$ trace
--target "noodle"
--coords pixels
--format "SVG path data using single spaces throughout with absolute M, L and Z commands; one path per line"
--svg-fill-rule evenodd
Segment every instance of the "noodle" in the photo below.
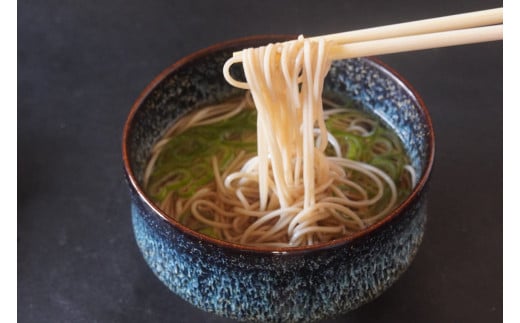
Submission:
M 176 124 L 152 149 L 152 155 L 145 171 L 144 182 L 155 192 L 161 191 L 158 185 L 149 183 L 159 155 L 170 138 L 196 126 L 213 124 L 239 115 L 245 109 L 256 107 L 257 153 L 244 151 L 226 161 L 211 156 L 211 180 L 184 198 L 170 192 L 161 202 L 161 208 L 171 216 L 185 222 L 196 221 L 192 226 L 209 226 L 214 237 L 237 243 L 270 247 L 281 247 L 307 245 L 332 240 L 364 228 L 376 222 L 388 213 L 398 202 L 398 190 L 392 176 L 379 168 L 364 162 L 347 158 L 343 154 L 355 154 L 355 140 L 346 147 L 328 130 L 325 122 L 326 118 L 339 129 L 345 129 L 361 137 L 374 136 L 377 125 L 373 120 L 354 116 L 347 119 L 332 118 L 346 110 L 330 101 L 325 102 L 333 108 L 324 112 L 322 96 L 324 79 L 330 67 L 330 61 L 327 57 L 330 45 L 322 40 L 315 42 L 300 37 L 296 42 L 271 44 L 257 48 L 249 48 L 242 51 L 242 62 L 247 83 L 234 80 L 229 73 L 230 65 L 240 60 L 233 58 L 225 64 L 224 74 L 229 83 L 240 88 L 247 88 L 251 96 L 246 95 L 243 99 L 206 108 Z M 392 152 L 395 146 L 393 140 L 378 137 L 371 149 L 371 154 L 383 156 Z M 403 165 L 404 172 L 410 176 L 410 186 L 415 184 L 416 178 L 412 166 Z M 171 174 L 160 182 L 163 187 L 177 173 Z M 187 220 L 181 220 L 187 213 L 191 214 Z M 387 166 L 391 170 L 397 167 Z

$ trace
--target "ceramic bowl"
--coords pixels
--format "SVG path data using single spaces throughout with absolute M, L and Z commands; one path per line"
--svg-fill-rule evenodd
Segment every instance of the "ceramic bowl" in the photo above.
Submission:
M 252 46 L 258 46 L 285 38 L 278 36 L 259 36 L 225 42 L 194 53 L 167 68 L 150 83 L 134 103 L 124 127 L 122 148 L 124 169 L 131 197 L 131 216 L 136 242 L 152 272 L 173 292 L 196 307 L 224 317 L 245 321 L 271 322 L 312 321 L 345 313 L 373 300 L 394 283 L 409 266 L 417 252 L 424 234 L 426 218 L 425 196 L 434 156 L 434 137 L 431 120 L 423 101 L 412 87 L 392 69 L 376 59 L 367 58 L 337 61 L 333 63 L 325 83 L 324 92 L 352 99 L 374 112 L 387 122 L 401 137 L 418 176 L 418 182 L 411 195 L 390 214 L 379 222 L 353 235 L 331 242 L 305 247 L 269 249 L 232 244 L 203 235 L 184 226 L 167 216 L 146 194 L 142 185 L 143 171 L 153 144 L 176 118 L 203 105 L 223 100 L 243 91 L 229 86 L 222 76 L 222 67 L 233 51 Z

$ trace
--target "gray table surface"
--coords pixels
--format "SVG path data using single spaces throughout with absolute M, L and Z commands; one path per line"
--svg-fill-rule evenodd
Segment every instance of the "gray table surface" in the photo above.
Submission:
M 144 262 L 134 241 L 130 219 L 128 192 L 123 177 L 121 151 L 122 127 L 133 101 L 152 78 L 173 62 L 194 51 L 224 40 L 256 34 L 296 34 L 315 35 L 503 6 L 501 1 L 346 0 L 340 1 L 229 1 L 174 0 L 140 1 L 131 0 L 93 1 L 20 0 L 18 4 L 18 182 L 17 313 L 19 322 L 230 322 L 225 319 L 198 310 L 168 291 L 155 277 Z M 431 112 L 435 128 L 437 149 L 429 196 L 427 231 L 419 253 L 409 269 L 396 284 L 376 300 L 348 314 L 324 322 L 497 322 L 502 320 L 502 106 L 502 41 L 389 55 L 379 57 L 414 85 Z

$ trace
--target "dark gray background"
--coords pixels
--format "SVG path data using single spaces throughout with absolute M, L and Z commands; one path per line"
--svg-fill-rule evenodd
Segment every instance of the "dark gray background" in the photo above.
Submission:
M 91 1 L 20 0 L 18 4 L 18 247 L 18 320 L 22 322 L 228 322 L 223 319 L 196 309 L 168 291 L 149 270 L 136 247 L 131 227 L 128 194 L 123 177 L 121 155 L 122 127 L 133 101 L 152 78 L 179 58 L 220 41 L 253 34 L 286 33 L 316 35 L 503 6 L 501 1 L 344 0 L 340 1 L 225 1 L 176 0 L 142 1 L 129 0 Z M 400 72 L 421 94 L 432 115 L 437 137 L 437 151 L 429 196 L 429 219 L 423 244 L 414 262 L 400 280 L 378 299 L 349 314 L 326 322 L 499 322 L 502 318 L 502 42 L 471 45 L 381 56 L 382 60 Z

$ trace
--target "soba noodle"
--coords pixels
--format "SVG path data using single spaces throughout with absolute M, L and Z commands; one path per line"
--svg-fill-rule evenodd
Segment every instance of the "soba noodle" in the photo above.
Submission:
M 162 210 L 183 223 L 196 222 L 191 227 L 198 227 L 202 232 L 234 243 L 278 247 L 310 245 L 335 239 L 359 230 L 378 221 L 394 208 L 400 196 L 394 180 L 408 174 L 408 189 L 414 185 L 415 175 L 412 166 L 403 165 L 398 173 L 395 166 L 379 167 L 351 158 L 354 150 L 336 137 L 327 127 L 326 122 L 338 132 L 342 129 L 359 137 L 372 136 L 376 128 L 374 120 L 357 113 L 339 118 L 347 110 L 330 102 L 326 102 L 332 109 L 324 110 L 322 95 L 324 80 L 331 64 L 327 56 L 330 45 L 323 41 L 313 42 L 300 37 L 297 41 L 245 49 L 240 53 L 247 83 L 235 81 L 228 72 L 229 66 L 238 60 L 232 58 L 225 66 L 225 78 L 233 85 L 250 90 L 242 99 L 204 108 L 176 123 L 154 147 L 144 178 L 149 191 L 155 194 L 168 185 L 181 187 L 183 172 L 171 172 L 151 182 L 152 174 L 158 158 L 172 138 L 197 127 L 223 123 L 241 116 L 245 110 L 256 108 L 256 150 L 246 147 L 251 138 L 240 138 L 239 142 L 245 142 L 242 150 L 225 158 L 215 155 L 207 159 L 212 169 L 212 178 L 192 192 L 169 190 L 160 197 Z M 396 147 L 395 140 L 381 136 L 371 146 L 372 154 L 385 154 Z

